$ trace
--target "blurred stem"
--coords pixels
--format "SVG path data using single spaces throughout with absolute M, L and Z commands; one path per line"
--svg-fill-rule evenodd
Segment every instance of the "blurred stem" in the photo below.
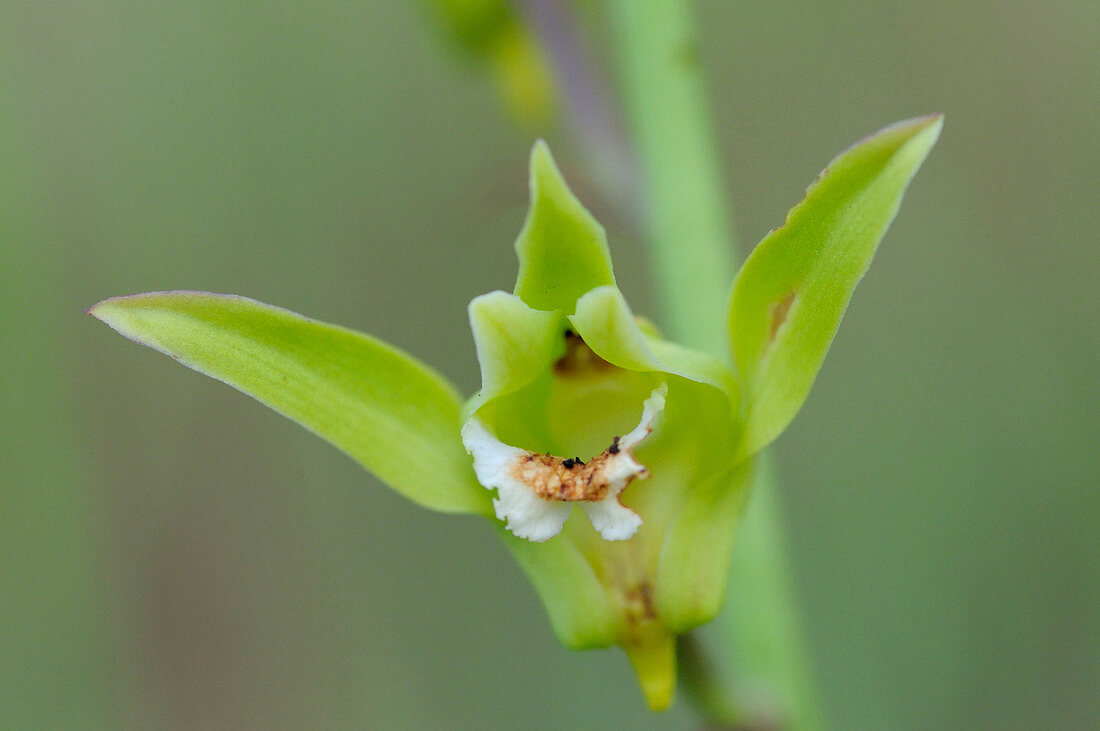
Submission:
M 610 18 L 617 45 L 617 61 L 643 175 L 644 206 L 652 267 L 666 324 L 679 341 L 728 359 L 725 318 L 728 292 L 733 276 L 735 243 L 711 129 L 690 4 L 684 0 L 608 0 Z M 813 729 L 821 725 L 804 653 L 795 600 L 788 575 L 778 502 L 766 457 L 759 458 L 762 463 L 734 554 L 730 592 L 719 623 L 731 635 L 709 647 L 717 663 L 705 661 L 706 639 L 696 632 L 681 644 L 681 679 L 700 712 L 715 723 L 742 728 L 785 726 Z M 736 667 L 736 682 L 721 676 Z
M 717 621 L 724 645 L 732 650 L 728 659 L 736 674 L 736 687 L 742 718 L 752 720 L 742 727 L 817 729 L 824 726 L 805 645 L 800 615 L 787 558 L 786 543 L 776 481 L 770 458 L 766 454 L 757 458 L 757 472 L 746 512 L 741 521 L 731 564 L 730 583 L 724 607 Z
M 634 219 L 639 216 L 637 175 L 622 132 L 622 124 L 612 103 L 613 98 L 584 38 L 576 10 L 571 4 L 560 0 L 523 0 L 520 5 L 541 41 L 554 72 L 566 119 L 588 162 L 587 170 L 607 202 L 616 207 L 624 217 Z
M 715 152 L 689 6 L 680 0 L 647 0 L 644 4 L 627 0 L 609 1 L 613 29 L 618 41 L 618 61 L 626 105 L 642 167 L 644 208 L 649 230 L 650 257 L 667 325 L 686 344 L 726 359 L 725 309 L 734 270 L 733 260 L 735 244 Z

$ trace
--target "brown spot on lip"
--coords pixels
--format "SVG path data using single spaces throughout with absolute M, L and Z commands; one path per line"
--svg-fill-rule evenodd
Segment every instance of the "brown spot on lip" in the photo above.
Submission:
M 770 315 L 771 321 L 769 335 L 769 341 L 774 341 L 779 330 L 786 321 L 789 312 L 796 298 L 796 293 L 792 290 L 781 300 L 773 304 L 770 309 Z
M 568 501 L 597 501 L 606 498 L 612 482 L 607 478 L 607 466 L 613 456 L 608 450 L 585 463 L 576 458 L 563 459 L 552 455 L 529 453 L 516 460 L 512 467 L 513 476 L 531 489 L 539 497 L 547 500 Z M 648 474 L 644 469 L 635 476 L 645 478 Z

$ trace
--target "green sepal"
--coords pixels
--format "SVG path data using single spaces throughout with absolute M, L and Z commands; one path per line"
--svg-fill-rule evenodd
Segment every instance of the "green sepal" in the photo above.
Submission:
M 536 543 L 514 536 L 497 522 L 498 533 L 530 578 L 546 609 L 556 636 L 563 644 L 572 649 L 589 649 L 607 647 L 619 642 L 623 632 L 623 620 L 589 561 L 572 538 L 564 534 L 544 543 Z
M 489 495 L 476 480 L 459 436 L 461 400 L 451 384 L 432 369 L 393 347 L 361 333 L 317 321 L 240 296 L 178 291 L 151 293 L 107 299 L 87 311 L 129 339 L 166 354 L 190 368 L 231 385 L 300 424 L 341 449 L 398 492 L 422 506 L 445 512 L 493 515 Z
M 604 229 L 571 192 L 561 175 L 545 142 L 540 140 L 534 145 L 530 160 L 530 208 L 522 230 L 515 244 L 520 264 L 514 294 L 536 310 L 561 310 L 571 314 L 576 301 L 585 293 L 596 287 L 615 284 L 610 255 Z
M 753 460 L 744 460 L 735 467 L 712 476 L 707 482 L 693 486 L 682 508 L 668 528 L 657 568 L 655 584 L 660 590 L 655 596 L 658 612 L 666 626 L 674 633 L 682 633 L 711 620 L 717 615 L 724 597 L 737 526 L 748 498 Z
M 943 125 L 941 115 L 913 119 L 885 128 L 838 155 L 809 188 L 804 199 L 790 211 L 784 225 L 768 234 L 749 256 L 732 286 L 728 322 L 732 352 L 743 390 L 746 428 L 738 453 L 740 459 L 759 451 L 783 431 L 802 405 L 815 378 L 855 288 L 869 266 L 881 238 L 897 212 L 904 191 L 935 142 Z
M 602 580 L 595 569 L 599 564 L 586 550 L 592 547 L 567 532 L 545 543 L 535 543 L 516 537 L 499 525 L 498 533 L 529 576 L 546 609 L 556 636 L 565 646 L 577 650 L 602 648 L 620 644 L 629 657 L 649 706 L 656 711 L 664 710 L 671 702 L 675 685 L 674 637 L 661 622 L 631 620 L 624 611 L 622 597 Z

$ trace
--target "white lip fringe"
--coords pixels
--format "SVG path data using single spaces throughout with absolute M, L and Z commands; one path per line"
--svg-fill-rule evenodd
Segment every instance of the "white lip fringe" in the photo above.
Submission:
M 620 494 L 633 479 L 648 477 L 648 470 L 633 458 L 633 449 L 651 433 L 665 405 L 668 385 L 661 383 L 645 401 L 641 419 L 637 427 L 624 437 L 615 439 L 607 450 L 585 463 L 575 459 L 537 454 L 500 442 L 476 416 L 471 417 L 461 430 L 464 447 L 473 456 L 475 473 L 479 482 L 488 489 L 497 489 L 498 495 L 493 502 L 497 517 L 506 522 L 507 529 L 519 537 L 541 543 L 559 534 L 570 513 L 573 502 L 578 502 L 597 531 L 605 540 L 625 540 L 631 538 L 642 524 L 642 518 L 620 502 Z

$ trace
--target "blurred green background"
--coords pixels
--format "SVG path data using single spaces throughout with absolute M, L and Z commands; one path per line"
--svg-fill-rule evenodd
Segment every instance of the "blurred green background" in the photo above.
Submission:
M 464 306 L 474 295 L 513 284 L 512 242 L 525 213 L 525 160 L 535 133 L 513 123 L 484 71 L 447 41 L 429 4 L 98 0 L 67 4 L 16 2 L 0 5 L 0 406 L 0 728 L 185 727 L 682 727 L 696 722 L 683 701 L 661 717 L 648 714 L 619 651 L 572 653 L 557 646 L 532 589 L 483 521 L 430 515 L 391 493 L 332 448 L 243 396 L 123 340 L 79 311 L 106 296 L 177 287 L 239 293 L 373 333 L 431 362 L 471 393 L 479 382 Z M 775 449 L 809 643 L 828 715 L 837 728 L 1083 728 L 1100 726 L 1100 583 L 1097 386 L 1098 12 L 1095 3 L 846 3 L 701 3 L 697 10 L 722 163 L 742 240 L 749 245 L 778 223 L 826 161 L 856 139 L 894 120 L 942 110 L 947 126 L 855 299 L 810 401 Z M 620 284 L 637 311 L 656 315 L 637 227 L 603 205 L 574 134 L 559 126 L 543 130 L 576 188 L 608 226 Z M 585 32 L 603 56 L 609 44 L 598 22 Z

